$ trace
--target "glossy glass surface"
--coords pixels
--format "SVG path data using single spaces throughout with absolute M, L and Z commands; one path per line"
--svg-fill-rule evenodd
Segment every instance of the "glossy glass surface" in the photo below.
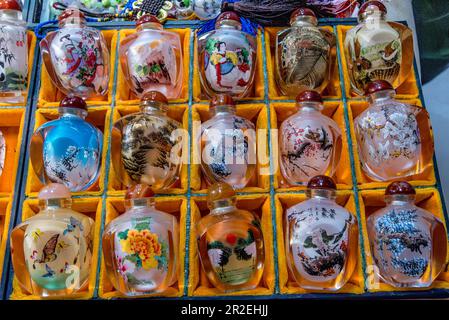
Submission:
M 116 289 L 125 295 L 131 296 L 149 294 L 163 291 L 177 281 L 179 233 L 179 227 L 175 216 L 156 210 L 152 199 L 133 199 L 128 201 L 126 212 L 110 222 L 106 227 L 103 236 L 103 252 L 105 259 L 106 269 L 110 280 Z
M 97 181 L 100 173 L 103 142 L 103 135 L 100 130 L 85 120 L 87 112 L 72 108 L 60 108 L 60 117 L 55 120 L 47 122 L 38 128 L 31 138 L 30 149 L 31 162 L 34 170 L 43 185 L 52 182 L 61 183 L 65 185 L 73 192 L 87 190 Z
M 372 256 L 377 268 L 374 269 L 378 276 L 385 282 L 395 287 L 429 287 L 444 267 L 446 262 L 447 244 L 447 236 L 443 223 L 431 213 L 419 207 L 414 204 L 414 196 L 408 195 L 387 196 L 387 206 L 370 215 L 367 220 L 367 226 Z
M 221 11 L 222 0 L 193 0 L 193 10 L 195 14 L 199 19 L 204 20 L 208 20 L 216 18 L 220 13 Z
M 356 217 L 344 208 L 336 204 L 331 191 L 327 190 L 312 190 L 310 199 L 292 206 L 286 211 L 284 231 L 288 265 L 293 276 L 298 285 L 303 288 L 313 290 L 336 291 L 343 287 L 351 277 L 357 263 L 358 253 L 358 227 Z

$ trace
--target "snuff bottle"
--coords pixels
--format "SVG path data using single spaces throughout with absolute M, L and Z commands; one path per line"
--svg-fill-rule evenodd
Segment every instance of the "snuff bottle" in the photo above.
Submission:
M 120 42 L 119 52 L 121 67 L 130 88 L 140 99 L 145 92 L 155 90 L 160 92 L 165 95 L 168 99 L 175 99 L 179 97 L 181 93 L 183 84 L 183 57 L 180 37 L 177 33 L 165 30 L 162 25 L 156 17 L 149 14 L 144 14 L 136 23 L 136 27 L 137 31 L 127 36 Z
M 215 30 L 210 31 L 198 37 L 198 54 L 200 73 L 200 79 L 203 88 L 207 96 L 211 97 L 215 94 L 224 93 L 228 94 L 235 98 L 242 98 L 246 96 L 250 93 L 253 83 L 255 73 L 256 51 L 256 41 L 254 36 L 242 31 L 242 25 L 239 16 L 233 11 L 220 13 L 215 24 Z
M 215 182 L 225 182 L 231 185 L 235 189 L 240 189 L 245 187 L 256 171 L 256 137 L 255 126 L 250 120 L 236 115 L 236 108 L 235 103 L 231 96 L 224 94 L 215 95 L 210 104 L 210 111 L 211 118 L 202 124 L 199 145 L 201 145 L 201 164 L 202 170 L 208 182 L 211 184 Z
M 359 24 L 348 31 L 344 41 L 344 47 L 346 59 L 347 70 L 350 80 L 352 91 L 359 95 L 363 95 L 365 87 L 369 82 L 377 80 L 385 80 L 392 84 L 395 89 L 400 86 L 407 78 L 412 68 L 413 60 L 413 37 L 411 29 L 400 23 L 386 21 L 387 10 L 384 4 L 379 1 L 367 1 L 362 5 L 358 14 L 358 18 Z
M 177 278 L 178 262 L 179 228 L 176 216 L 155 209 L 154 193 L 147 185 L 138 184 L 129 188 L 125 197 L 125 212 L 108 223 L 103 234 L 103 252 L 108 276 L 115 288 L 123 294 L 129 296 L 135 296 L 149 294 L 163 291 L 176 282 Z
M 98 128 L 85 120 L 88 113 L 85 101 L 79 97 L 65 97 L 61 102 L 59 108 L 59 118 L 45 123 L 36 130 L 31 139 L 30 148 L 31 163 L 36 174 L 43 185 L 52 182 L 61 183 L 68 187 L 72 192 L 82 191 L 87 190 L 97 182 L 101 169 L 102 150 L 103 142 L 103 134 Z
M 336 186 L 332 178 L 325 176 L 316 176 L 309 180 L 307 192 L 308 199 L 291 207 L 286 210 L 284 231 L 285 237 L 285 248 L 287 255 L 288 266 L 295 280 L 301 288 L 312 290 L 336 291 L 342 288 L 350 278 L 357 264 L 358 246 L 358 227 L 356 217 L 343 207 L 336 203 Z
M 39 213 L 27 219 L 13 229 L 11 236 L 11 243 L 12 261 L 16 278 L 21 288 L 29 294 L 40 296 L 60 296 L 69 295 L 81 291 L 87 286 L 91 268 L 93 249 L 94 220 L 87 216 L 71 209 L 71 197 L 69 189 L 61 184 L 52 183 L 41 189 L 38 197 L 40 209 Z
M 98 98 L 107 94 L 110 74 L 110 64 L 109 51 L 105 40 L 102 34 L 99 30 L 86 26 L 86 20 L 83 14 L 78 9 L 72 8 L 68 8 L 58 17 L 59 23 L 59 30 L 48 33 L 46 37 L 40 41 L 40 45 L 43 61 L 49 76 L 56 87 L 68 96 L 77 96 L 87 99 Z
M 293 96 L 302 91 L 307 90 L 314 90 L 321 92 L 327 87 L 330 78 L 333 65 L 332 56 L 335 55 L 335 48 L 336 40 L 333 33 L 323 28 L 319 28 L 317 18 L 311 9 L 301 8 L 294 11 L 291 16 L 290 23 L 291 27 L 278 32 L 276 37 L 275 60 L 275 78 L 280 90 L 283 95 Z
M 322 114 L 323 102 L 320 94 L 315 91 L 304 91 L 296 97 L 298 111 L 282 122 L 279 135 L 279 155 L 280 169 L 283 176 L 288 183 L 293 186 L 306 184 L 312 176 L 321 175 L 333 176 L 340 160 L 342 145 L 341 131 L 336 122 L 330 118 Z
M 28 80 L 28 47 L 26 23 L 22 18 L 22 7 L 18 0 L 2 0 L 0 3 L 0 102 L 5 103 L 24 103 Z
M 369 102 L 369 106 L 355 118 L 354 123 L 360 161 L 363 171 L 372 179 L 378 181 L 386 181 L 408 177 L 422 173 L 432 164 L 433 146 L 429 116 L 424 108 L 401 102 L 394 99 L 395 91 L 390 83 L 379 80 L 368 84 L 365 93 Z
M 367 219 L 367 227 L 372 257 L 376 266 L 374 270 L 378 277 L 386 283 L 399 288 L 425 288 L 430 286 L 445 266 L 447 253 L 447 235 L 443 222 L 433 214 L 415 205 L 416 190 L 407 182 L 403 181 L 397 181 L 390 184 L 385 191 L 385 201 L 387 206 L 371 214 Z
M 207 199 L 210 213 L 199 221 L 196 226 L 198 250 L 203 270 L 211 284 L 222 292 L 229 292 L 254 289 L 259 283 L 263 273 L 265 258 L 263 236 L 259 218 L 253 213 L 236 207 L 235 193 L 231 186 L 222 182 L 218 182 L 209 187 Z
M 126 187 L 135 184 L 144 183 L 156 190 L 160 190 L 170 187 L 179 177 L 182 161 L 182 147 L 183 135 L 182 124 L 167 116 L 168 100 L 163 94 L 157 91 L 148 91 L 142 96 L 140 104 L 140 112 L 129 114 L 120 119 L 113 125 L 111 137 L 111 154 L 114 171 Z

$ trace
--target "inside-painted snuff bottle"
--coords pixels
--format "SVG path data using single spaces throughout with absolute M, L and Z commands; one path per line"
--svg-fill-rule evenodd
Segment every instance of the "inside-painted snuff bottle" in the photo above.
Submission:
M 265 258 L 263 237 L 259 218 L 254 213 L 237 208 L 235 193 L 231 186 L 225 183 L 217 183 L 209 187 L 207 201 L 211 212 L 198 222 L 196 228 L 199 254 L 203 270 L 213 286 L 223 292 L 230 292 L 240 290 L 247 290 L 255 288 L 260 282 L 263 272 Z
M 447 235 L 443 222 L 433 214 L 415 205 L 415 198 L 416 192 L 410 184 L 404 181 L 397 181 L 390 184 L 385 191 L 385 199 L 387 206 L 371 214 L 367 219 L 367 227 L 372 256 L 376 266 L 374 270 L 378 277 L 386 283 L 396 287 L 422 288 L 429 287 L 443 269 L 446 263 L 447 249 Z
M 0 102 L 5 103 L 24 103 L 28 82 L 28 47 L 26 23 L 22 18 L 22 8 L 19 0 L 2 0 L 0 3 Z
M 78 9 L 72 8 L 68 8 L 58 17 L 59 23 L 59 30 L 53 32 L 49 32 L 45 38 L 41 40 L 40 46 L 44 63 L 49 76 L 56 87 L 68 96 L 76 95 L 85 99 L 97 98 L 103 96 L 108 92 L 108 88 L 110 73 L 110 64 L 109 51 L 105 40 L 101 32 L 97 29 L 86 26 L 86 21 L 84 15 Z
M 88 216 L 75 211 L 71 209 L 71 197 L 69 189 L 61 184 L 52 183 L 42 188 L 38 196 L 40 209 L 39 213 L 25 220 L 12 230 L 11 237 L 11 243 L 12 261 L 16 279 L 23 290 L 32 295 L 45 296 L 60 296 L 73 294 L 86 288 L 91 270 L 91 263 L 93 252 L 93 238 L 95 221 Z
M 428 113 L 424 108 L 400 102 L 394 99 L 395 93 L 394 89 L 388 82 L 378 80 L 367 85 L 365 93 L 369 102 L 369 107 L 357 116 L 354 123 L 360 161 L 363 170 L 372 180 L 385 181 L 407 177 L 420 174 L 431 165 L 433 152 L 433 139 L 431 133 L 431 127 Z
M 121 67 L 130 88 L 139 98 L 147 91 L 155 90 L 161 92 L 169 99 L 175 99 L 179 97 L 181 93 L 183 84 L 183 59 L 181 43 L 179 34 L 170 31 L 164 30 L 162 25 L 156 17 L 147 13 L 141 17 L 136 23 L 137 32 L 131 34 L 127 36 L 121 41 L 119 51 Z
M 162 93 L 155 91 L 148 91 L 142 96 L 140 104 L 140 112 L 127 115 L 117 121 L 114 125 L 112 131 L 112 144 L 111 153 L 113 166 L 116 174 L 126 186 L 139 183 L 148 184 L 154 190 L 160 190 L 170 187 L 179 177 L 182 161 L 182 154 L 183 132 L 181 123 L 167 116 L 168 100 Z
M 242 98 L 250 94 L 253 83 L 256 65 L 256 41 L 254 36 L 242 31 L 242 25 L 239 16 L 233 11 L 220 13 L 215 24 L 215 29 L 198 37 L 198 54 L 200 73 L 200 79 L 204 90 L 207 96 L 211 97 L 215 94 L 221 93 L 225 93 L 237 98 Z
M 154 193 L 147 185 L 138 184 L 129 188 L 125 197 L 125 212 L 107 224 L 103 236 L 103 252 L 108 276 L 115 288 L 123 294 L 129 296 L 144 295 L 163 291 L 177 281 L 178 261 L 179 229 L 178 222 L 175 216 L 155 209 Z
M 385 5 L 379 1 L 367 1 L 361 7 L 358 16 L 359 24 L 348 31 L 345 38 L 344 42 L 347 70 L 350 79 L 352 91 L 359 95 L 363 95 L 364 89 L 369 82 L 377 80 L 384 80 L 390 82 L 395 89 L 406 80 L 412 68 L 413 60 L 413 37 L 411 29 L 400 23 L 386 21 L 386 17 L 387 11 Z
M 336 186 L 332 178 L 325 176 L 316 176 L 309 181 L 307 190 L 308 200 L 299 203 L 286 210 L 284 231 L 285 237 L 285 248 L 289 267 L 294 279 L 301 288 L 312 290 L 337 291 L 342 288 L 350 278 L 357 264 L 358 248 L 358 227 L 356 217 L 346 209 L 335 202 L 336 196 Z
M 295 96 L 299 92 L 306 90 L 314 90 L 321 92 L 327 87 L 330 78 L 333 65 L 332 56 L 335 55 L 335 48 L 336 40 L 333 33 L 323 28 L 319 28 L 316 16 L 311 9 L 301 8 L 294 11 L 291 16 L 290 23 L 291 27 L 278 32 L 276 39 L 276 58 L 275 75 L 278 86 L 282 94 L 291 96 Z
M 223 0 L 192 0 L 192 7 L 194 12 L 196 16 L 197 17 L 202 20 L 208 20 L 216 18 L 220 13 Z
M 87 190 L 97 182 L 101 170 L 101 166 L 103 139 L 103 134 L 98 128 L 85 120 L 88 113 L 86 104 L 84 100 L 78 97 L 65 97 L 61 102 L 59 108 L 59 118 L 45 123 L 36 130 L 31 139 L 30 148 L 31 163 L 36 174 L 40 181 L 44 184 L 52 182 L 65 184 L 72 192 Z
M 341 131 L 336 122 L 321 113 L 323 106 L 323 102 L 320 94 L 315 91 L 304 91 L 298 95 L 296 99 L 298 108 L 297 112 L 282 122 L 279 135 L 279 144 L 280 168 L 283 176 L 290 185 L 304 185 L 313 177 L 317 175 L 326 175 L 331 176 L 334 174 L 340 159 L 342 144 Z
M 255 125 L 247 119 L 236 115 L 236 108 L 235 103 L 231 96 L 224 94 L 220 94 L 213 97 L 210 103 L 210 112 L 211 118 L 202 124 L 200 141 L 201 149 L 201 159 L 202 169 L 207 181 L 211 184 L 215 182 L 226 182 L 235 189 L 240 189 L 245 187 L 255 172 L 256 168 L 256 136 Z

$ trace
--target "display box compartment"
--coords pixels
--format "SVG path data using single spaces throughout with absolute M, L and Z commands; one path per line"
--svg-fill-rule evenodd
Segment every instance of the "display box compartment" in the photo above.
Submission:
M 276 228 L 278 252 L 279 280 L 280 290 L 282 294 L 293 294 L 322 293 L 327 293 L 323 291 L 306 290 L 300 287 L 295 281 L 289 269 L 286 258 L 287 254 L 285 247 L 285 230 L 284 225 L 286 210 L 295 205 L 308 199 L 304 193 L 280 193 L 275 195 L 276 221 Z M 360 294 L 364 292 L 364 278 L 362 266 L 362 253 L 359 245 L 358 261 L 354 271 L 348 282 L 339 290 L 334 293 L 340 294 L 343 293 Z M 347 190 L 337 191 L 336 203 L 345 208 L 357 218 L 357 213 L 354 193 Z
M 10 224 L 12 209 L 12 200 L 10 196 L 8 197 L 1 197 L 0 200 L 0 281 L 3 270 L 6 252 L 6 248 L 8 241 L 9 234 L 8 232 L 8 228 Z
M 248 210 L 258 215 L 261 220 L 261 226 L 264 239 L 265 255 L 265 261 L 263 275 L 257 287 L 251 290 L 239 291 L 224 293 L 215 288 L 209 281 L 201 265 L 197 245 L 196 226 L 200 219 L 209 213 L 207 206 L 207 202 L 205 197 L 194 197 L 191 201 L 190 231 L 189 244 L 189 269 L 188 296 L 229 296 L 268 295 L 273 293 L 275 288 L 275 277 L 273 253 L 273 229 L 271 207 L 271 203 L 269 197 L 263 194 L 254 194 L 252 195 L 243 195 L 237 196 L 237 202 L 236 206 L 240 209 Z
M 14 275 L 13 281 L 12 292 L 8 299 L 15 300 L 29 300 L 52 299 L 89 299 L 93 297 L 96 285 L 99 245 L 100 241 L 102 209 L 102 198 L 93 197 L 89 198 L 72 198 L 72 209 L 92 218 L 95 222 L 92 255 L 91 273 L 89 276 L 88 285 L 78 292 L 68 296 L 62 296 L 42 297 L 31 294 L 22 289 Z M 39 199 L 29 199 L 24 201 L 23 206 L 21 209 L 21 222 L 39 213 Z
M 253 123 L 256 129 L 256 140 L 257 166 L 253 176 L 245 188 L 237 191 L 242 192 L 261 192 L 268 191 L 270 181 L 268 143 L 268 119 L 267 106 L 264 104 L 238 104 L 236 107 L 236 115 L 249 120 Z M 209 111 L 209 105 L 203 104 L 194 104 L 192 112 L 193 133 L 192 138 L 191 179 L 190 186 L 193 191 L 200 193 L 206 193 L 208 185 L 200 164 L 202 154 L 199 142 L 201 131 L 200 122 L 203 123 L 211 118 Z
M 105 39 L 110 56 L 110 75 L 108 88 L 108 92 L 103 96 L 85 100 L 88 106 L 104 106 L 112 104 L 113 86 L 115 76 L 116 54 L 118 31 L 114 30 L 102 30 L 101 32 Z M 58 107 L 60 103 L 65 96 L 53 83 L 43 62 L 41 57 L 40 65 L 41 67 L 39 92 L 37 106 L 40 107 Z
M 97 195 L 102 195 L 104 188 L 104 180 L 107 149 L 109 148 L 109 137 L 110 117 L 111 111 L 106 107 L 92 107 L 88 109 L 88 114 L 85 120 L 97 127 L 103 134 L 103 150 L 102 150 L 100 174 L 96 182 L 86 191 L 74 192 L 71 194 L 76 195 L 90 196 Z M 34 171 L 30 159 L 28 159 L 28 171 L 26 185 L 26 195 L 29 197 L 36 197 L 43 185 Z M 36 131 L 40 126 L 49 121 L 57 119 L 59 115 L 57 108 L 39 108 L 35 114 L 35 122 L 34 131 Z
M 247 97 L 240 99 L 243 101 L 258 101 L 264 100 L 265 85 L 264 80 L 264 75 L 263 71 L 264 69 L 263 58 L 262 39 L 261 32 L 259 30 L 256 38 L 257 48 L 257 54 L 254 79 L 252 87 Z M 195 102 L 211 100 L 205 93 L 200 80 L 199 67 L 198 39 L 198 35 L 195 33 L 194 48 L 193 75 L 193 98 Z
M 345 120 L 343 103 L 335 101 L 325 101 L 322 114 L 331 118 L 337 123 L 342 135 L 342 147 L 340 161 L 333 177 L 337 185 L 337 189 L 350 189 L 353 187 L 352 180 L 352 170 L 350 160 L 350 150 L 347 137 L 347 129 L 348 127 Z M 272 135 L 272 142 L 271 142 L 273 157 L 273 163 L 276 169 L 274 184 L 277 192 L 305 190 L 306 186 L 290 186 L 281 173 L 279 159 L 279 149 L 278 140 L 280 132 L 278 132 L 278 135 Z M 280 102 L 271 103 L 271 110 L 272 123 L 271 128 L 280 128 L 282 122 L 292 115 L 297 111 L 296 103 Z
M 187 201 L 185 197 L 179 196 L 171 196 L 167 197 L 155 197 L 155 205 L 156 209 L 170 214 L 176 217 L 179 225 L 180 238 L 178 257 L 178 281 L 168 288 L 163 292 L 152 294 L 146 296 L 171 297 L 178 297 L 184 294 L 184 275 L 185 265 L 184 267 L 186 248 L 186 233 Z M 104 259 L 104 255 L 102 255 L 102 259 L 100 275 L 99 292 L 99 297 L 105 299 L 110 299 L 124 297 L 126 297 L 114 288 L 106 272 Z M 125 206 L 124 199 L 121 197 L 117 198 L 111 197 L 106 200 L 106 206 L 105 227 L 110 222 L 125 212 Z
M 187 134 L 189 129 L 188 124 L 188 106 L 184 105 L 170 105 L 167 114 L 167 116 L 181 123 L 185 133 L 182 140 L 183 145 L 182 148 L 182 164 L 180 178 L 169 188 L 162 190 L 155 190 L 156 193 L 173 194 L 181 194 L 186 192 L 188 187 L 188 168 L 189 150 L 188 146 L 189 138 Z M 108 195 L 113 195 L 115 196 L 120 195 L 124 196 L 126 190 L 126 186 L 121 181 L 111 163 L 108 168 Z M 139 106 L 119 106 L 114 109 L 112 118 L 113 124 L 121 118 L 123 117 L 140 111 Z M 110 144 L 108 146 L 110 149 Z
M 267 67 L 269 99 L 272 100 L 287 100 L 285 99 L 294 100 L 296 96 L 287 96 L 282 94 L 277 84 L 275 76 L 275 66 L 277 65 L 276 56 L 276 41 L 277 33 L 287 28 L 284 27 L 267 27 L 264 32 L 265 38 L 265 48 L 267 63 Z M 340 85 L 340 79 L 338 69 L 336 48 L 332 51 L 331 60 L 331 78 L 326 88 L 323 90 L 322 95 L 323 99 L 341 99 L 342 95 Z M 319 27 L 334 33 L 334 30 L 332 26 Z
M 366 263 L 365 271 L 366 275 L 366 287 L 369 292 L 383 292 L 406 291 L 425 291 L 431 289 L 429 288 L 420 289 L 418 288 L 396 288 L 385 283 L 374 274 L 375 266 L 371 251 L 367 230 L 367 218 L 372 214 L 386 206 L 385 201 L 385 190 L 362 190 L 359 195 L 360 211 L 362 230 L 363 241 L 362 245 Z M 447 222 L 444 215 L 440 196 L 438 190 L 433 188 L 421 188 L 416 190 L 416 199 L 415 204 L 419 207 L 428 211 L 441 220 L 447 228 Z M 430 288 L 444 289 L 449 289 L 449 272 L 446 266 Z M 448 255 L 445 262 L 449 261 Z

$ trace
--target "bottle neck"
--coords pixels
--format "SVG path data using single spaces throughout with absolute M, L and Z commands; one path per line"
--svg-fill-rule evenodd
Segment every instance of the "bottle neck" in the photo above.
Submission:
M 217 106 L 210 108 L 210 115 L 212 116 L 225 115 L 232 114 L 230 115 L 235 115 L 236 111 L 234 106 L 232 105 L 219 105 L 221 106 Z
M 300 16 L 295 19 L 296 20 L 291 21 L 291 26 L 294 27 L 316 27 L 318 24 L 317 20 L 315 17 L 309 16 Z
M 372 13 L 364 13 L 360 15 L 359 14 L 358 21 L 360 23 L 370 24 L 382 23 L 386 21 L 386 14 L 382 12 L 378 11 L 376 12 Z
M 152 101 L 153 102 L 145 102 L 140 105 L 140 111 L 146 114 L 153 114 L 157 113 L 158 114 L 162 114 L 166 115 L 166 114 L 168 110 L 168 105 L 164 103 Z
M 379 91 L 369 95 L 368 100 L 371 104 L 376 103 L 378 103 L 393 99 L 395 95 L 395 91 L 393 90 L 382 90 L 384 91 Z
M 415 201 L 415 195 L 387 195 L 385 198 L 385 202 L 389 205 L 398 206 L 409 205 L 413 205 Z
M 324 200 L 335 201 L 336 197 L 336 191 L 331 189 L 307 189 L 306 194 L 310 199 Z
M 71 117 L 78 117 L 84 119 L 85 119 L 88 113 L 87 110 L 85 110 L 77 108 L 73 108 L 61 107 L 63 108 L 59 108 L 58 110 L 60 117 L 60 118 Z
M 149 30 L 163 30 L 163 28 L 162 24 L 153 22 L 147 22 L 149 23 L 144 23 L 136 27 L 137 32 L 138 31 Z
M 2 9 L 4 10 L 0 10 L 0 21 L 23 21 L 22 14 L 22 12 L 21 11 L 6 9 Z
M 135 199 L 127 199 L 125 202 L 125 206 L 127 210 L 134 209 L 152 208 L 153 210 L 155 207 L 155 203 L 154 198 L 137 198 Z
M 61 198 L 59 199 L 48 199 L 42 200 L 44 199 L 39 200 L 39 207 L 43 210 L 57 210 L 63 208 L 71 208 L 71 206 L 72 202 L 70 198 Z
M 223 20 L 218 22 L 217 22 L 215 26 L 216 29 L 229 30 L 239 30 L 239 32 L 242 28 L 242 27 L 241 23 L 234 20 Z
M 302 102 L 297 104 L 298 110 L 300 112 L 321 112 L 323 108 L 323 106 L 321 103 L 315 102 Z
M 86 22 L 84 18 L 82 18 L 74 16 L 75 17 L 68 17 L 65 19 L 59 22 L 59 27 L 62 28 L 77 28 L 84 27 L 86 24 Z
M 218 215 L 228 213 L 236 210 L 236 206 L 235 205 L 236 201 L 234 197 L 232 198 L 231 198 L 216 200 L 213 202 L 209 204 L 210 212 L 210 214 L 214 215 Z

